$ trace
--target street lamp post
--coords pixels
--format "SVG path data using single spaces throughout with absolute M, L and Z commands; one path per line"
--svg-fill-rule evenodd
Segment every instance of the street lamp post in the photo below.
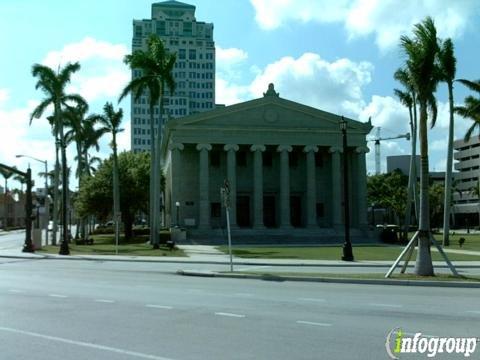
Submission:
M 342 133 L 343 147 L 343 171 L 344 193 L 344 231 L 345 241 L 343 247 L 343 252 L 342 261 L 354 261 L 352 246 L 350 238 L 350 209 L 349 196 L 348 173 L 347 144 L 347 122 L 342 115 L 340 123 L 340 128 Z
M 48 192 L 48 164 L 47 160 L 42 160 L 26 155 L 16 155 L 16 158 L 23 158 L 23 157 L 31 159 L 39 162 L 44 164 L 45 170 L 45 180 L 44 184 L 45 188 L 45 217 L 46 219 L 44 227 L 45 227 L 45 245 L 48 245 L 48 235 L 49 213 Z M 37 211 L 37 215 L 38 217 L 38 213 Z
M 177 201 L 175 204 L 176 206 L 176 227 L 179 227 L 179 216 L 180 202 Z

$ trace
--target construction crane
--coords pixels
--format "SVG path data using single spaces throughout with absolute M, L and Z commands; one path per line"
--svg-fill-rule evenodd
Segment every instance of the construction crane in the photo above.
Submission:
M 380 174 L 380 169 L 381 165 L 380 160 L 380 143 L 381 141 L 392 140 L 403 138 L 405 138 L 408 142 L 410 139 L 410 133 L 403 134 L 391 137 L 382 138 L 380 135 L 381 128 L 377 126 L 376 133 L 376 137 L 366 141 L 374 141 L 375 143 L 375 174 L 378 175 Z

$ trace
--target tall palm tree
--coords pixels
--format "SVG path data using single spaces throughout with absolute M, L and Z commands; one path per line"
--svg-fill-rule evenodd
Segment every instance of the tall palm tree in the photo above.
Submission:
M 120 107 L 119 111 L 115 111 L 112 104 L 107 102 L 104 107 L 104 115 L 100 118 L 100 122 L 103 126 L 104 130 L 112 134 L 112 142 L 111 144 L 113 152 L 113 207 L 115 226 L 115 235 L 116 243 L 118 243 L 119 238 L 120 220 L 120 202 L 118 166 L 117 147 L 117 134 L 125 130 L 120 127 L 123 116 L 123 111 Z
M 99 115 L 92 114 L 87 116 L 88 110 L 88 105 L 86 103 L 79 104 L 75 107 L 68 106 L 64 112 L 64 116 L 66 120 L 66 125 L 69 129 L 65 135 L 66 143 L 68 144 L 74 142 L 76 146 L 77 156 L 76 154 L 77 166 L 77 170 L 76 174 L 78 178 L 78 187 L 80 188 L 82 184 L 83 178 L 87 175 L 86 170 L 84 167 L 85 161 L 83 153 L 85 147 L 84 144 L 89 141 L 90 134 L 94 131 L 94 124 L 101 119 Z M 79 232 L 82 239 L 85 239 L 86 234 L 85 227 L 85 218 L 77 220 L 76 234 L 75 237 L 78 238 Z
M 68 240 L 67 195 L 68 187 L 64 185 L 68 183 L 67 174 L 67 167 L 66 146 L 64 130 L 64 120 L 62 116 L 62 109 L 69 104 L 80 104 L 84 103 L 83 98 L 76 94 L 66 94 L 66 87 L 70 82 L 72 74 L 76 72 L 80 69 L 80 65 L 77 61 L 76 63 L 67 63 L 63 68 L 59 68 L 57 73 L 49 67 L 41 64 L 34 64 L 32 67 L 32 76 L 37 78 L 36 89 L 40 89 L 46 97 L 34 110 L 31 115 L 30 124 L 34 118 L 40 118 L 49 106 L 53 106 L 53 119 L 54 133 L 58 139 L 61 150 L 62 176 L 62 215 L 63 237 L 59 253 L 65 255 L 69 255 Z M 54 237 L 56 235 L 54 228 Z
M 428 192 L 429 182 L 428 139 L 427 129 L 428 113 L 430 109 L 431 127 L 435 125 L 437 114 L 437 105 L 434 95 L 439 79 L 439 70 L 436 62 L 439 48 L 436 29 L 432 18 L 428 17 L 423 21 L 415 25 L 413 30 L 414 38 L 406 36 L 401 37 L 401 46 L 407 57 L 406 66 L 411 76 L 411 84 L 416 93 L 419 106 L 419 130 L 421 165 L 420 180 L 420 208 L 418 252 L 414 271 L 418 275 L 426 276 L 434 274 L 430 248 L 430 237 L 429 196 Z
M 409 172 L 407 194 L 407 199 L 406 206 L 404 223 L 405 229 L 405 233 L 408 233 L 408 229 L 411 224 L 411 216 L 412 198 L 414 195 L 416 179 L 415 163 L 416 155 L 416 129 L 413 122 L 413 99 L 410 93 L 406 91 L 403 91 L 398 89 L 394 89 L 395 95 L 399 98 L 400 102 L 408 108 L 409 112 L 410 123 L 411 139 L 411 143 L 412 151 L 411 149 Z
M 464 105 L 455 107 L 454 111 L 458 114 L 473 121 L 473 123 L 467 131 L 463 139 L 467 142 L 469 141 L 474 131 L 478 128 L 480 137 L 480 80 L 472 81 L 464 79 L 457 80 L 469 88 L 469 89 L 478 93 L 479 97 L 475 97 L 471 95 L 467 96 L 464 101 Z
M 19 182 L 21 186 L 21 192 L 23 193 L 24 190 L 24 186 L 26 182 L 26 180 L 23 176 L 19 175 L 14 175 L 13 180 Z
M 130 93 L 136 102 L 141 96 L 147 94 L 149 99 L 150 129 L 150 143 L 151 163 L 150 186 L 150 223 L 151 241 L 156 249 L 159 245 L 159 236 L 158 219 L 160 203 L 160 148 L 162 142 L 163 122 L 163 96 L 166 89 L 173 95 L 175 88 L 175 82 L 173 76 L 173 70 L 177 55 L 168 53 L 161 39 L 155 35 L 151 35 L 147 42 L 147 50 L 136 50 L 132 54 L 125 57 L 124 61 L 132 70 L 136 69 L 141 70 L 142 74 L 138 77 L 134 78 L 123 90 L 119 98 L 119 102 Z M 159 115 L 157 131 L 157 135 L 155 138 L 154 123 L 154 107 L 158 104 L 159 108 Z
M 447 159 L 445 177 L 444 215 L 443 220 L 443 246 L 449 246 L 450 217 L 451 205 L 452 170 L 453 154 L 454 122 L 454 110 L 453 87 L 456 71 L 456 59 L 454 53 L 454 45 L 450 38 L 443 42 L 439 52 L 439 63 L 441 80 L 446 82 L 448 88 L 449 106 L 449 131 L 447 153 Z
M 4 178 L 4 220 L 3 224 L 4 230 L 7 226 L 8 214 L 7 198 L 8 200 L 8 180 L 13 174 L 12 172 L 4 168 L 0 168 L 0 173 Z

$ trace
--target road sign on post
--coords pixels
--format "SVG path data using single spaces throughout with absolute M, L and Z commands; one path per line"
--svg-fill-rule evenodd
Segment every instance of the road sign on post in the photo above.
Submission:
M 224 188 L 223 186 L 220 190 L 224 206 L 226 211 L 227 231 L 228 239 L 228 243 L 230 262 L 230 271 L 233 272 L 233 259 L 232 254 L 231 237 L 230 222 L 229 218 L 230 198 L 230 192 L 229 183 L 227 179 L 225 179 L 224 184 Z

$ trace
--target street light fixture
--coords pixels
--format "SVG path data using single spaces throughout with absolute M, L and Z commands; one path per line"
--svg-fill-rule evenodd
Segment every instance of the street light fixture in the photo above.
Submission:
M 179 227 L 179 216 L 180 202 L 178 201 L 175 203 L 176 207 L 176 227 Z
M 350 238 L 350 210 L 349 195 L 348 172 L 347 145 L 347 122 L 342 115 L 339 125 L 342 134 L 343 148 L 343 171 L 344 193 L 344 233 L 345 239 L 343 247 L 343 252 L 342 261 L 354 261 L 352 246 Z
M 44 164 L 45 168 L 45 184 L 44 182 L 45 190 L 45 217 L 46 219 L 44 227 L 45 227 L 45 244 L 48 245 L 48 235 L 49 213 L 49 205 L 47 200 L 48 198 L 48 164 L 47 160 L 42 160 L 26 155 L 19 154 L 15 156 L 17 157 L 15 158 L 28 158 L 39 162 Z M 37 212 L 37 217 L 38 215 L 38 210 Z

